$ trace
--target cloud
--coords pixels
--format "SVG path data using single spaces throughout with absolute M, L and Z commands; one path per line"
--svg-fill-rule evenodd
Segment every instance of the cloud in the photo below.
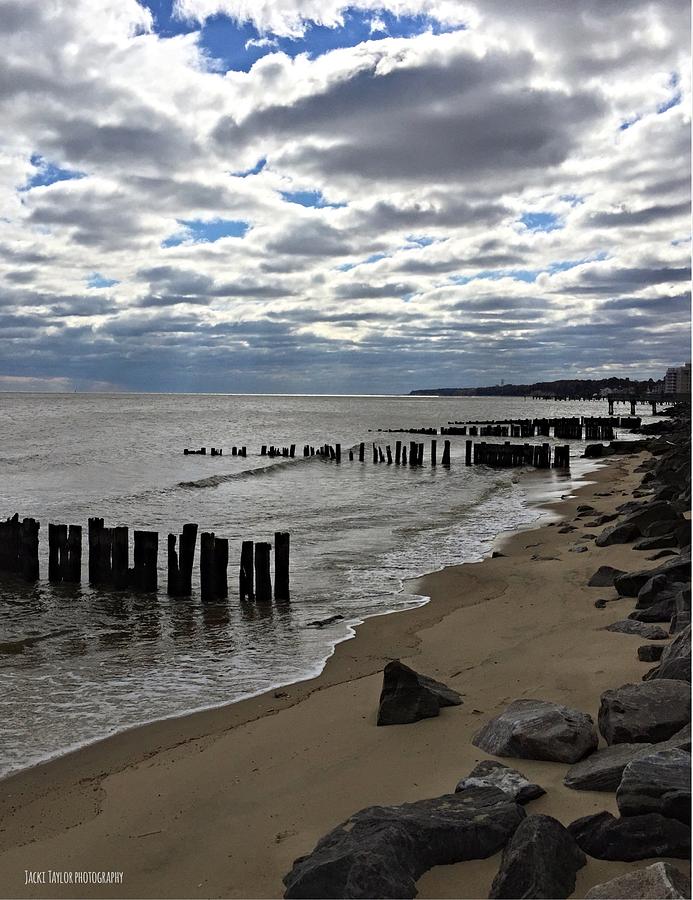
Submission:
M 0 374 L 25 384 L 121 386 L 134 389 L 313 390 L 318 370 L 323 391 L 408 390 L 429 382 L 459 384 L 622 371 L 655 376 L 688 354 L 690 107 L 688 5 L 681 0 L 606 2 L 602 0 L 459 3 L 454 0 L 362 0 L 347 6 L 336 0 L 181 0 L 166 32 L 136 0 L 74 0 L 70 4 L 1 0 L 0 112 L 5 126 L 0 161 Z M 208 22 L 250 50 L 254 64 L 224 72 L 210 60 L 201 24 Z

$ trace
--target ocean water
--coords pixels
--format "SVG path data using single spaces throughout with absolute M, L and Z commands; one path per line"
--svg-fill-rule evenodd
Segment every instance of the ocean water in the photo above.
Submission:
M 606 415 L 605 403 L 552 402 L 507 398 L 453 398 L 193 395 L 0 394 L 0 515 L 32 516 L 41 522 L 41 575 L 46 579 L 48 522 L 75 523 L 84 526 L 82 587 L 51 587 L 45 579 L 32 586 L 0 579 L 0 776 L 137 724 L 229 702 L 318 674 L 337 643 L 353 634 L 353 626 L 371 615 L 403 609 L 426 601 L 401 590 L 404 580 L 442 567 L 484 557 L 497 534 L 527 526 L 541 515 L 539 501 L 571 491 L 575 479 L 595 465 L 579 458 L 583 443 L 572 441 L 572 474 L 464 467 L 464 437 L 452 437 L 451 468 L 429 467 L 427 436 L 373 434 L 369 430 L 408 427 L 439 427 L 450 422 L 543 416 Z M 102 516 L 106 523 L 160 531 L 158 597 L 91 589 L 86 580 L 86 527 L 89 516 Z M 179 532 L 186 521 L 230 539 L 229 602 L 202 606 L 195 576 L 192 600 L 166 597 L 166 533 Z M 237 577 L 241 540 L 271 540 L 276 529 L 291 532 L 291 603 L 265 607 L 238 602 Z M 374 438 L 384 444 L 416 439 L 427 444 L 424 468 L 397 467 L 348 461 L 348 447 Z M 303 444 L 342 443 L 342 464 L 301 456 Z M 296 460 L 271 460 L 258 455 L 262 444 L 286 445 L 297 444 Z M 183 447 L 224 447 L 222 457 L 182 455 Z M 344 618 L 322 629 L 311 626 L 311 621 L 337 615 Z M 247 459 L 229 455 L 232 444 L 249 448 Z M 27 637 L 40 639 L 21 647 L 15 643 Z

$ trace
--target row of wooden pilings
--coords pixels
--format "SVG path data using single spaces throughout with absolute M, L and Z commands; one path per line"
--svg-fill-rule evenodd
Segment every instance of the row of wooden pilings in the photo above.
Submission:
M 247 457 L 247 449 L 245 446 L 239 447 L 233 446 L 231 452 L 231 456 Z M 207 450 L 205 446 L 197 450 L 193 450 L 186 448 L 182 451 L 184 455 L 207 455 Z M 210 447 L 210 456 L 223 456 L 223 448 Z
M 152 593 L 158 591 L 158 532 L 137 530 L 133 532 L 133 566 L 129 566 L 129 530 L 127 526 L 105 527 L 103 518 L 89 518 L 88 531 L 88 579 L 91 586 L 142 593 Z M 239 591 L 241 600 L 255 600 L 261 602 L 290 600 L 290 537 L 288 532 L 276 532 L 274 538 L 274 590 L 271 573 L 271 542 L 242 541 L 239 574 Z M 28 582 L 39 581 L 39 522 L 31 518 L 20 519 L 17 513 L 0 524 L 0 574 L 18 575 Z M 50 523 L 48 527 L 49 548 L 48 579 L 53 584 L 80 584 L 82 576 L 82 526 Z M 200 537 L 200 595 L 202 602 L 216 602 L 228 597 L 229 541 L 210 532 L 203 532 Z M 180 535 L 168 534 L 167 594 L 173 597 L 186 597 L 192 595 L 192 577 L 198 530 L 198 524 L 185 524 Z
M 518 467 L 531 466 L 538 468 L 570 468 L 570 453 L 568 445 L 553 447 L 553 465 L 552 458 L 551 444 L 545 443 L 540 445 L 520 444 L 513 444 L 509 441 L 502 444 L 495 444 L 482 442 L 476 443 L 467 439 L 465 446 L 465 465 L 481 464 L 493 467 Z
M 408 449 L 406 443 L 399 440 L 395 442 L 394 455 L 390 444 L 384 447 L 372 442 L 372 460 L 374 464 L 382 463 L 414 467 L 419 467 L 424 465 L 425 444 L 414 441 L 409 442 Z M 445 440 L 440 461 L 442 466 L 450 467 L 450 440 Z M 438 463 L 437 441 L 432 440 L 430 444 L 430 465 L 435 468 Z M 362 441 L 358 446 L 358 462 L 365 462 L 365 456 L 366 444 Z M 354 461 L 354 450 L 349 450 L 349 460 Z

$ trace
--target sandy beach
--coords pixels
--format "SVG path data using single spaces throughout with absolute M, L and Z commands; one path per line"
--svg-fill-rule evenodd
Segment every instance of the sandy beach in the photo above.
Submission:
M 631 612 L 632 600 L 617 600 L 598 610 L 594 600 L 615 598 L 614 588 L 587 588 L 588 577 L 603 563 L 626 570 L 658 565 L 625 544 L 600 549 L 582 535 L 601 531 L 584 526 L 589 519 L 577 519 L 578 530 L 561 534 L 556 522 L 511 536 L 498 545 L 504 556 L 443 570 L 411 584 L 411 591 L 432 597 L 430 603 L 407 612 L 371 618 L 358 628 L 355 639 L 340 644 L 319 677 L 230 706 L 138 728 L 4 780 L 0 794 L 0 897 L 281 897 L 282 879 L 296 857 L 310 852 L 319 838 L 358 809 L 375 804 L 394 804 L 446 794 L 485 754 L 470 743 L 477 729 L 516 697 L 556 700 L 596 716 L 602 691 L 639 679 L 651 664 L 636 660 L 641 637 L 606 632 L 603 627 Z M 413 725 L 378 728 L 375 723 L 384 665 L 394 657 L 448 684 L 463 695 L 465 704 Z M 528 811 L 548 813 L 566 824 L 578 817 L 606 809 L 616 813 L 615 794 L 572 791 L 562 785 L 566 765 L 507 759 L 548 792 L 528 806 Z M 549 507 L 561 521 L 573 522 L 578 504 L 588 503 L 607 514 L 629 497 L 642 476 L 634 472 L 643 455 L 611 459 L 569 498 Z M 418 881 L 419 897 L 486 898 L 501 854 L 488 859 L 432 869 Z M 25 884 L 25 870 L 123 872 L 122 885 Z M 574 897 L 583 897 L 590 886 L 645 864 L 590 860 L 579 873 Z

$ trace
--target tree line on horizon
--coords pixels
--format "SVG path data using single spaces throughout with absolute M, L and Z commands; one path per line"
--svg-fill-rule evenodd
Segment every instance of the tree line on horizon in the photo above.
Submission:
M 608 389 L 616 393 L 626 392 L 635 394 L 652 393 L 663 387 L 663 383 L 650 378 L 646 380 L 632 380 L 628 378 L 611 377 L 602 379 L 566 379 L 551 381 L 536 382 L 531 384 L 508 384 L 480 387 L 437 388 L 412 390 L 409 396 L 551 396 L 566 398 L 584 398 L 598 396 L 602 390 Z

